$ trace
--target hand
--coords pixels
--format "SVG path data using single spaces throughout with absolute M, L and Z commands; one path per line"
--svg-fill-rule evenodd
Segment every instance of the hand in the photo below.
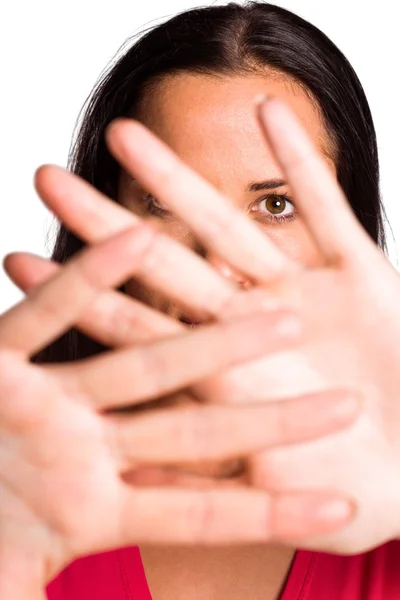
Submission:
M 139 277 L 146 282 L 150 277 L 147 266 L 156 259 L 165 278 L 174 276 L 169 259 L 172 251 L 175 265 L 179 262 L 186 277 L 172 282 L 172 296 L 197 314 L 225 319 L 237 311 L 254 310 L 258 303 L 294 307 L 301 313 L 306 324 L 307 343 L 301 348 L 242 367 L 194 388 L 197 395 L 218 397 L 219 401 L 270 400 L 312 391 L 342 387 L 351 389 L 363 396 L 363 415 L 352 428 L 335 435 L 302 445 L 278 448 L 252 461 L 252 476 L 256 485 L 274 491 L 304 489 L 305 485 L 315 490 L 328 489 L 339 491 L 356 499 L 359 508 L 357 518 L 340 532 L 301 541 L 303 547 L 346 553 L 361 552 L 399 535 L 399 466 L 400 462 L 398 397 L 400 386 L 398 363 L 398 346 L 400 323 L 397 298 L 400 290 L 399 276 L 356 221 L 337 183 L 327 169 L 294 116 L 278 101 L 270 101 L 265 105 L 261 125 L 295 193 L 296 203 L 326 258 L 326 268 L 302 269 L 283 256 L 259 230 L 230 206 L 216 190 L 176 158 L 169 149 L 138 123 L 126 121 L 115 124 L 109 134 L 110 145 L 116 157 L 144 186 L 189 224 L 203 243 L 216 249 L 235 268 L 252 278 L 256 287 L 245 294 L 223 282 L 195 257 L 163 238 L 145 261 Z M 137 221 L 136 217 L 111 202 L 74 177 L 47 167 L 38 174 L 38 189 L 45 202 L 83 239 L 93 242 Z M 167 293 L 165 279 L 155 273 L 151 283 Z M 131 323 L 137 307 L 131 303 L 127 323 Z M 54 185 L 62 176 L 63 186 Z M 283 373 L 290 373 L 291 377 L 284 380 Z
M 314 489 L 328 489 L 340 491 L 357 501 L 358 517 L 343 530 L 323 537 L 311 537 L 301 546 L 347 553 L 361 552 L 399 535 L 400 484 L 399 405 L 400 378 L 397 359 L 400 334 L 400 314 L 397 300 L 400 290 L 400 278 L 358 223 L 334 178 L 293 115 L 279 101 L 269 101 L 264 108 L 264 119 L 261 124 L 294 191 L 296 204 L 326 259 L 326 267 L 317 269 L 301 268 L 279 253 L 277 249 L 212 188 L 184 165 L 148 132 L 136 124 L 116 123 L 109 136 L 110 146 L 121 163 L 152 193 L 185 221 L 204 245 L 218 253 L 237 270 L 253 280 L 258 289 L 239 294 L 220 305 L 219 317 L 226 318 L 239 309 L 248 310 L 255 298 L 272 306 L 292 306 L 302 315 L 306 324 L 306 342 L 302 348 L 260 361 L 252 367 L 240 367 L 227 378 L 195 388 L 202 397 L 218 394 L 220 399 L 232 401 L 276 399 L 310 391 L 341 387 L 360 393 L 364 406 L 363 414 L 354 426 L 333 436 L 296 447 L 276 448 L 251 463 L 254 484 L 272 491 L 303 489 L 305 482 Z
M 1 600 L 44 599 L 43 587 L 60 569 L 79 556 L 139 543 L 213 543 L 245 541 L 267 541 L 294 526 L 316 531 L 330 530 L 338 523 L 314 513 L 322 504 L 336 498 L 330 494 L 300 494 L 271 497 L 266 491 L 231 489 L 200 490 L 136 488 L 123 481 L 124 472 L 141 465 L 165 465 L 203 460 L 222 460 L 278 444 L 304 440 L 347 423 L 355 413 L 332 425 L 329 413 L 300 428 L 295 423 L 310 407 L 310 401 L 237 407 L 197 406 L 118 414 L 115 409 L 142 403 L 233 365 L 280 349 L 297 338 L 300 330 L 293 316 L 283 311 L 255 315 L 176 334 L 164 340 L 127 347 L 71 363 L 39 366 L 29 362 L 29 356 L 70 328 L 101 294 L 135 272 L 157 234 L 146 225 L 130 228 L 79 253 L 0 318 L 0 593 Z M 289 423 L 285 431 L 274 428 L 275 422 Z

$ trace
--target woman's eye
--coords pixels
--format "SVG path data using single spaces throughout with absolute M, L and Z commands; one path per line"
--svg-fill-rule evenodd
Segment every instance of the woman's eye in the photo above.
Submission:
M 262 217 L 267 217 L 271 220 L 281 221 L 294 218 L 296 213 L 296 209 L 290 198 L 285 195 L 277 194 L 270 194 L 255 203 L 250 211 L 261 213 Z
M 296 209 L 293 203 L 289 197 L 283 194 L 269 194 L 269 195 L 255 202 L 251 209 L 252 212 L 256 212 L 260 218 L 265 220 L 270 223 L 281 223 L 285 221 L 291 220 L 296 217 Z M 160 202 L 150 193 L 141 198 L 146 202 L 146 209 L 151 214 L 162 217 L 169 217 L 171 214 L 167 207 Z
M 162 216 L 170 214 L 168 208 L 163 205 L 151 194 L 146 195 L 141 198 L 146 202 L 146 207 L 149 213 L 152 214 Z

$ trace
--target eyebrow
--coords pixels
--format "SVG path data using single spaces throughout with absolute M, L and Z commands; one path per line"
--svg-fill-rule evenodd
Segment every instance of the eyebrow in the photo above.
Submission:
M 263 190 L 269 190 L 279 188 L 287 185 L 287 181 L 280 179 L 271 179 L 267 180 L 258 182 L 253 182 L 249 184 L 245 191 L 251 192 L 255 192 Z M 131 178 L 131 182 L 135 184 L 135 186 L 138 185 L 137 179 Z
M 273 189 L 287 185 L 286 181 L 279 179 L 273 179 L 257 182 L 253 182 L 247 187 L 246 191 L 253 192 L 251 191 L 269 190 Z

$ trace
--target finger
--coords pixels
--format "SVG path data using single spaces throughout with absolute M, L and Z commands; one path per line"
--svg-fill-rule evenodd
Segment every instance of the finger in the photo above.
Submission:
M 185 327 L 177 321 L 149 307 L 121 292 L 108 290 L 100 293 L 84 311 L 76 322 L 75 327 L 102 344 L 109 347 L 123 347 L 157 338 L 160 338 L 184 331 Z M 46 281 L 60 271 L 62 267 L 58 263 L 27 253 L 12 253 L 7 256 L 4 264 L 4 268 L 11 280 L 24 292 L 28 292 Z
M 107 144 L 114 155 L 130 174 L 141 183 L 143 187 L 158 197 L 186 223 L 207 248 L 211 249 L 239 271 L 257 282 L 267 282 L 278 278 L 296 267 L 259 228 L 209 183 L 181 160 L 170 148 L 139 122 L 131 119 L 118 119 L 109 126 L 106 134 Z
M 135 271 L 135 277 L 143 283 L 157 290 L 171 299 L 178 305 L 186 309 L 200 321 L 218 315 L 238 288 L 223 278 L 201 258 L 168 236 L 160 233 L 145 255 Z M 80 178 L 60 168 L 52 166 L 44 166 L 37 171 L 35 183 L 37 191 L 44 202 L 65 224 L 71 230 L 88 243 L 94 243 L 102 240 L 124 228 L 132 226 L 142 221 L 136 215 L 106 197 Z
M 372 247 L 376 253 L 376 246 L 369 237 L 357 220 L 336 178 L 324 158 L 314 145 L 305 129 L 288 106 L 278 99 L 272 97 L 259 105 L 259 118 L 261 126 L 293 190 L 299 212 L 303 215 L 310 231 L 323 254 L 331 264 L 339 264 L 345 260 L 352 260 L 355 254 L 365 260 L 364 249 L 368 250 Z M 356 254 L 353 248 L 357 248 Z
M 342 527 L 353 518 L 354 508 L 351 502 L 339 499 L 334 494 L 312 494 L 307 492 L 273 496 L 256 490 L 245 489 L 192 490 L 158 488 L 152 489 L 132 489 L 127 485 L 121 494 L 123 507 L 121 521 L 124 525 L 123 539 L 118 539 L 117 543 L 132 544 L 148 543 L 209 544 L 241 543 L 300 540 L 305 536 L 327 533 Z
M 154 232 L 149 226 L 141 225 L 134 229 L 130 228 L 103 242 L 80 253 L 74 257 L 54 276 L 29 294 L 27 298 L 9 310 L 0 317 L 0 337 L 5 348 L 28 355 L 36 352 L 56 338 L 67 328 L 72 326 L 83 310 L 87 308 L 99 292 L 110 286 L 117 285 L 131 274 L 154 238 Z
M 25 293 L 48 280 L 61 269 L 61 265 L 51 260 L 26 252 L 11 252 L 3 259 L 3 268 L 11 280 Z
M 360 401 L 357 397 L 345 391 L 334 391 L 323 394 L 310 395 L 264 405 L 240 406 L 198 406 L 161 410 L 129 417 L 129 415 L 107 417 L 107 428 L 115 456 L 119 456 L 118 464 L 120 470 L 126 470 L 140 463 L 152 463 L 162 465 L 222 461 L 237 458 L 276 446 L 297 443 L 326 436 L 352 423 L 360 411 Z
M 84 401 L 100 409 L 109 409 L 123 405 L 141 402 L 173 392 L 232 365 L 269 353 L 275 352 L 288 345 L 297 343 L 301 335 L 301 326 L 297 318 L 289 312 L 280 311 L 273 314 L 252 315 L 229 322 L 223 322 L 204 326 L 172 338 L 149 343 L 144 346 L 104 353 L 99 356 L 82 360 L 77 364 L 47 365 L 43 367 L 63 379 L 64 385 Z

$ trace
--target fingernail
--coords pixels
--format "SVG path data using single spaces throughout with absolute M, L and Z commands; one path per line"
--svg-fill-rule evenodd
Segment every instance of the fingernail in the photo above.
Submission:
M 335 417 L 340 418 L 346 419 L 350 417 L 353 417 L 359 413 L 360 411 L 363 400 L 363 396 L 359 393 L 355 391 L 346 391 L 345 393 L 333 398 L 332 405 Z
M 335 499 L 317 506 L 312 518 L 317 522 L 321 523 L 335 523 L 349 520 L 355 510 L 354 504 L 344 499 Z
M 265 93 L 259 93 L 254 97 L 253 102 L 256 107 L 258 107 L 266 102 L 269 98 L 269 96 Z

